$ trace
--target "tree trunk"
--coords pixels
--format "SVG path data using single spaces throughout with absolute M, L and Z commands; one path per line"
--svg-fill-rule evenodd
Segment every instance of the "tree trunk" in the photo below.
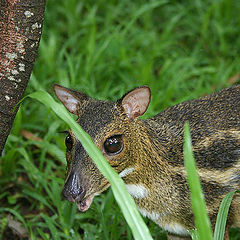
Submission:
M 9 134 L 18 108 L 15 108 L 17 103 L 22 99 L 30 77 L 37 52 L 41 35 L 45 8 L 45 0 L 0 0 L 0 156 L 1 156 L 4 145 Z

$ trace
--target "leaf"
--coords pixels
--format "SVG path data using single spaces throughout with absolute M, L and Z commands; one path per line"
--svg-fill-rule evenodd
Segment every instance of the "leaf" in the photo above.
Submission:
M 227 218 L 230 205 L 233 197 L 236 192 L 240 192 L 238 191 L 234 191 L 227 194 L 222 201 L 220 206 L 219 209 L 216 222 L 214 233 L 214 240 L 223 240 L 224 238 L 225 231 Z
M 37 141 L 43 142 L 41 141 L 43 141 L 41 138 L 37 136 L 33 133 L 29 131 L 23 129 L 23 130 L 20 131 L 20 134 L 28 140 Z
M 50 108 L 64 121 L 68 124 L 85 149 L 96 165 L 102 173 L 108 180 L 111 184 L 114 196 L 120 207 L 123 213 L 125 218 L 131 229 L 135 239 L 144 240 L 151 240 L 152 238 L 147 227 L 146 226 L 137 209 L 134 201 L 127 191 L 125 186 L 122 180 L 118 175 L 111 167 L 100 151 L 95 145 L 92 141 L 89 135 L 85 132 L 81 128 L 70 115 L 67 111 L 64 106 L 54 101 L 52 97 L 47 93 L 43 91 L 39 91 L 29 95 L 29 97 L 36 99 L 40 101 Z
M 44 205 L 48 207 L 48 208 L 52 210 L 52 212 L 55 212 L 51 205 L 48 203 L 44 196 L 41 195 L 36 192 L 31 191 L 27 189 L 24 189 L 23 192 L 25 194 L 34 199 L 35 199 L 40 202 Z
M 26 230 L 28 229 L 27 226 L 27 225 L 24 219 L 16 210 L 8 208 L 1 208 L 0 206 L 0 213 L 3 212 L 9 212 L 15 216 L 23 225 Z
M 190 195 L 192 206 L 193 211 L 195 218 L 195 223 L 197 230 L 199 238 L 199 240 L 212 240 L 212 234 L 210 221 L 207 214 L 205 201 L 204 200 L 204 196 L 202 192 L 201 187 L 200 180 L 198 175 L 194 158 L 192 148 L 191 138 L 190 134 L 189 125 L 187 121 L 184 126 L 184 162 L 187 173 L 187 177 L 188 183 L 190 190 Z
M 28 237 L 29 234 L 27 228 L 26 228 L 22 226 L 21 222 L 14 220 L 13 219 L 11 215 L 9 215 L 7 216 L 8 222 L 8 227 L 13 230 L 13 232 L 17 234 L 20 238 L 24 238 Z

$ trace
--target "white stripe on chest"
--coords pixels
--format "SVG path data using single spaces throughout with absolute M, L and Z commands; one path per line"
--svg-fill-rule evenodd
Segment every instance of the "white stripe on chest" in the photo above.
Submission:
M 153 210 L 151 213 L 146 210 L 145 208 L 141 208 L 137 207 L 139 211 L 142 215 L 144 217 L 146 217 L 150 219 L 155 222 L 162 216 L 162 214 L 153 212 Z
M 141 199 L 147 197 L 149 193 L 148 191 L 143 185 L 139 184 L 126 184 L 126 186 L 127 190 L 132 197 L 137 199 Z
M 183 226 L 178 223 L 168 223 L 170 224 L 165 224 L 165 226 L 163 226 L 163 228 L 171 233 L 182 235 L 187 236 L 189 236 L 189 231 L 183 227 Z
M 164 213 L 157 213 L 152 211 L 152 212 L 147 211 L 145 208 L 140 208 L 138 207 L 139 212 L 141 213 L 143 217 L 146 217 L 150 219 L 159 225 L 160 227 L 169 232 L 172 233 L 184 236 L 189 236 L 189 231 L 186 229 L 180 224 L 175 222 L 169 223 L 161 224 L 161 217 L 162 217 L 166 214 Z
M 134 171 L 134 168 L 132 167 L 130 167 L 125 169 L 120 173 L 119 174 L 119 175 L 121 178 L 126 176 Z

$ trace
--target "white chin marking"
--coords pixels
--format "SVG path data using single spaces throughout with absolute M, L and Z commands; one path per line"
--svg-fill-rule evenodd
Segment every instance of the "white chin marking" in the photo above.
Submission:
M 119 174 L 119 175 L 121 178 L 126 176 L 134 171 L 134 168 L 132 167 L 130 167 L 125 169 L 120 173 Z
M 139 184 L 127 184 L 126 186 L 127 190 L 132 197 L 137 199 L 141 199 L 147 197 L 149 192 L 148 191 L 143 185 Z
M 90 196 L 80 202 L 78 202 L 76 203 L 79 210 L 79 211 L 84 212 L 88 210 L 91 204 L 94 197 L 94 195 L 90 195 Z

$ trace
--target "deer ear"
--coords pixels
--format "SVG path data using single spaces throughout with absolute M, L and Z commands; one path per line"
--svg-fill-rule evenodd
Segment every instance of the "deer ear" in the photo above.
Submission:
M 61 86 L 57 84 L 54 84 L 54 90 L 55 94 L 59 100 L 60 100 L 67 109 L 70 112 L 76 115 L 79 115 L 80 107 L 83 102 L 83 101 L 88 99 L 88 96 L 80 92 L 69 89 Z
M 151 92 L 149 87 L 145 86 L 141 86 L 141 87 L 136 88 L 124 95 L 121 101 L 121 103 L 123 107 L 125 112 L 128 116 L 130 120 L 132 120 L 144 114 L 146 111 L 149 105 L 151 97 Z

